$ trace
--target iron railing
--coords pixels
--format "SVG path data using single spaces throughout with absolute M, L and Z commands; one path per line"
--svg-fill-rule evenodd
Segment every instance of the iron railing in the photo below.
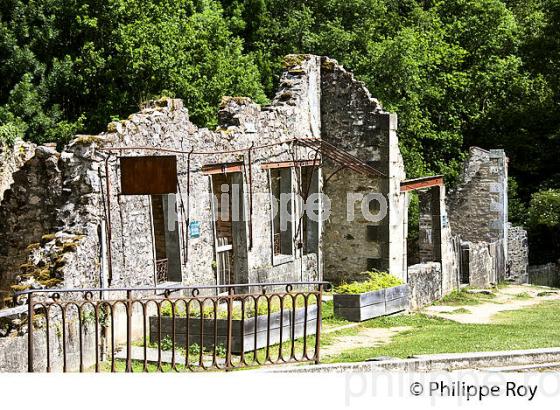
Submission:
M 168 281 L 168 269 L 169 263 L 167 258 L 163 259 L 156 260 L 156 283 L 158 284 L 163 283 Z
M 216 286 L 184 286 L 168 288 L 48 289 L 19 292 L 14 295 L 14 304 L 27 304 L 28 371 L 124 372 L 230 370 L 247 367 L 309 361 L 318 363 L 320 359 L 321 320 L 323 291 L 330 286 L 327 282 L 276 283 L 248 284 Z

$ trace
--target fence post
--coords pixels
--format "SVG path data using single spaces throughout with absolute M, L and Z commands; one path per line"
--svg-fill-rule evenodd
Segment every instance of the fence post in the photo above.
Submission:
M 131 337 L 132 339 L 132 325 L 131 321 L 132 317 L 132 296 L 130 288 L 127 292 L 127 349 L 127 353 L 126 372 L 132 372 L 131 344 L 132 342 Z
M 322 304 L 323 288 L 323 284 L 319 284 L 319 292 L 317 296 L 317 327 L 316 331 L 315 354 L 315 364 L 320 364 L 320 340 L 321 336 L 322 316 Z
M 226 352 L 226 361 L 225 365 L 226 371 L 230 371 L 232 366 L 231 360 L 232 358 L 232 327 L 233 317 L 233 299 L 234 291 L 232 287 L 228 287 L 227 308 L 228 309 L 227 316 L 227 329 Z
M 28 313 L 27 317 L 28 321 L 28 372 L 34 372 L 34 365 L 33 361 L 34 357 L 33 342 L 33 328 L 34 314 L 32 293 L 29 293 L 27 301 L 28 305 Z

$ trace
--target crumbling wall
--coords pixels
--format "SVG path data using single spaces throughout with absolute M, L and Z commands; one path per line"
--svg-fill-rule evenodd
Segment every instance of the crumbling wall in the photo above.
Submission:
M 508 253 L 507 258 L 507 270 L 506 279 L 518 283 L 528 283 L 528 278 L 527 272 L 529 257 L 529 250 L 527 232 L 523 227 L 517 226 L 511 226 L 511 223 L 508 227 L 508 244 L 507 249 Z
M 445 293 L 443 285 L 442 266 L 437 261 L 413 265 L 408 267 L 409 304 L 410 309 L 414 310 L 430 304 L 437 300 L 441 299 Z
M 363 83 L 356 80 L 352 74 L 339 67 L 334 60 L 323 58 L 321 68 L 321 133 L 323 139 L 363 160 L 381 172 L 384 176 L 363 176 L 349 170 L 336 172 L 339 165 L 327 162 L 323 170 L 326 181 L 324 192 L 330 198 L 331 206 L 330 218 L 325 224 L 324 232 L 325 278 L 334 281 L 357 279 L 360 273 L 367 270 L 388 271 L 405 280 L 406 244 L 404 238 L 404 219 L 405 197 L 400 192 L 400 182 L 404 177 L 404 168 L 396 134 L 397 124 L 396 115 L 384 111 L 377 100 L 372 97 Z M 363 202 L 359 200 L 347 201 L 349 194 L 361 199 L 370 194 L 381 194 L 383 205 L 377 200 L 365 201 L 366 207 L 374 216 L 383 210 L 387 211 L 386 218 L 373 222 L 365 218 L 361 208 Z M 354 220 L 348 221 L 349 214 L 354 216 Z M 350 201 L 350 212 L 346 208 Z
M 469 151 L 469 158 L 465 163 L 459 184 L 448 196 L 447 206 L 450 224 L 453 235 L 457 235 L 464 241 L 473 243 L 471 252 L 480 253 L 482 259 L 478 262 L 481 266 L 472 265 L 469 273 L 475 282 L 474 286 L 485 286 L 505 279 L 506 274 L 508 234 L 508 219 L 507 210 L 508 206 L 507 187 L 508 169 L 507 164 L 508 160 L 503 150 L 492 150 L 488 151 L 477 147 L 471 147 Z M 488 251 L 491 260 L 487 260 L 486 255 Z M 494 265 L 493 270 L 484 267 Z M 484 277 L 481 275 L 490 274 L 493 276 Z
M 24 267 L 20 266 L 26 262 L 29 251 L 39 246 L 41 241 L 45 241 L 44 236 L 52 233 L 57 225 L 56 212 L 60 202 L 62 190 L 62 177 L 59 165 L 60 156 L 53 148 L 42 146 L 36 148 L 34 156 L 25 162 L 23 166 L 13 174 L 13 182 L 8 190 L 4 191 L 4 196 L 0 205 L 0 270 L 0 288 L 7 289 L 19 273 L 38 276 L 39 272 L 30 272 Z M 41 277 L 44 282 L 52 278 Z
M 164 99 L 152 102 L 125 120 L 110 123 L 106 132 L 96 135 L 78 135 L 58 156 L 59 177 L 35 182 L 44 190 L 51 189 L 60 199 L 56 210 L 43 206 L 36 211 L 53 222 L 41 231 L 41 235 L 28 238 L 10 247 L 22 253 L 21 263 L 26 261 L 29 269 L 55 279 L 64 279 L 64 287 L 105 286 L 135 286 L 156 284 L 150 196 L 120 196 L 120 165 L 116 155 L 169 155 L 168 151 L 158 152 L 158 148 L 177 151 L 179 188 L 177 206 L 188 211 L 179 214 L 178 230 L 182 247 L 180 259 L 182 282 L 186 284 L 216 284 L 216 261 L 213 227 L 210 177 L 202 172 L 203 165 L 243 162 L 246 170 L 242 180 L 245 231 L 249 231 L 249 189 L 253 191 L 252 240 L 246 263 L 247 267 L 242 282 L 313 280 L 319 278 L 320 270 L 317 254 L 304 254 L 302 249 L 296 249 L 289 263 L 274 263 L 272 255 L 271 211 L 268 172 L 260 168 L 262 163 L 270 161 L 288 161 L 294 158 L 293 138 L 318 137 L 320 129 L 320 62 L 318 56 L 287 56 L 279 90 L 270 107 L 261 107 L 245 97 L 224 97 L 219 114 L 219 127 L 214 131 L 197 127 L 190 122 L 187 111 L 180 100 Z M 188 238 L 187 220 L 200 222 L 201 235 L 195 238 Z M 18 280 L 17 290 L 41 285 L 34 280 L 22 275 Z M 296 155 L 309 159 L 309 150 L 299 148 Z M 126 147 L 152 147 L 154 151 L 126 150 Z M 187 162 L 188 150 L 209 153 L 193 155 Z M 31 179 L 34 173 L 27 169 L 20 175 Z M 3 208 L 6 214 L 15 215 L 12 206 Z M 113 147 L 125 148 L 120 152 L 107 152 Z M 249 152 L 250 146 L 269 146 Z M 12 282 L 13 276 L 6 277 L 6 282 Z M 284 144 L 272 145 L 282 141 L 288 141 Z M 33 249 L 25 249 L 31 244 Z
M 497 284 L 500 279 L 499 273 L 506 267 L 501 262 L 506 259 L 501 254 L 504 245 L 499 241 L 491 243 L 481 242 L 472 242 L 464 241 L 461 243 L 462 249 L 462 257 L 464 264 L 463 269 L 466 270 L 465 275 L 468 275 L 468 283 L 470 286 L 484 288 Z
M 13 174 L 22 167 L 25 162 L 33 156 L 36 146 L 32 143 L 26 142 L 18 138 L 14 143 L 15 144 L 9 146 L 4 143 L 0 143 L 0 202 L 2 199 L 5 191 L 10 187 L 13 182 Z
M 463 240 L 475 242 L 480 241 L 492 242 L 507 238 L 507 159 L 503 150 L 492 150 L 488 151 L 477 147 L 470 147 L 469 158 L 465 163 L 459 186 L 448 194 L 448 206 L 449 218 L 453 232 L 461 236 Z

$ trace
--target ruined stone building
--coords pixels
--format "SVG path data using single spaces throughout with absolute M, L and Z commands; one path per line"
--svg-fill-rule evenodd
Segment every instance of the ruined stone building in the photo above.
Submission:
M 75 288 L 189 284 L 217 284 L 317 280 L 352 280 L 367 270 L 388 271 L 410 283 L 414 307 L 430 302 L 464 283 L 486 285 L 505 276 L 507 249 L 507 161 L 503 152 L 473 148 L 459 188 L 447 199 L 441 176 L 407 180 L 398 143 L 396 114 L 387 113 L 361 82 L 332 59 L 308 55 L 288 55 L 277 94 L 270 105 L 260 107 L 247 98 L 225 96 L 220 107 L 218 129 L 210 130 L 193 125 L 180 99 L 164 99 L 152 102 L 126 120 L 109 123 L 107 131 L 97 135 L 78 135 L 60 153 L 50 146 L 29 147 L 17 165 L 7 158 L 0 169 L 4 180 L 0 213 L 0 288 L 18 290 L 39 286 Z M 420 264 L 407 267 L 408 194 L 415 190 L 420 194 Z M 286 221 L 275 214 L 276 199 L 285 193 L 291 217 Z M 320 216 L 328 209 L 328 218 L 311 219 L 306 212 L 313 197 L 313 210 Z M 386 213 L 386 218 L 372 221 L 363 215 Z

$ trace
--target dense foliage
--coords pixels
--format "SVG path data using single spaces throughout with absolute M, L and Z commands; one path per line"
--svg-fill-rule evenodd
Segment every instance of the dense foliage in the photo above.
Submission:
M 232 36 L 218 3 L 208 0 L 163 0 L 155 1 L 133 0 L 1 0 L 0 5 L 0 110 L 1 134 L 11 138 L 20 133 L 33 141 L 66 140 L 76 131 L 100 132 L 112 117 L 124 116 L 137 110 L 142 101 L 164 94 L 183 98 L 195 122 L 211 125 L 215 120 L 216 107 L 223 94 L 248 95 L 262 102 L 265 98 L 260 82 L 259 72 L 251 57 L 243 53 L 242 40 Z
M 66 141 L 75 132 L 100 132 L 112 117 L 122 117 L 134 112 L 142 101 L 162 94 L 183 98 L 196 124 L 214 126 L 220 95 L 248 95 L 262 103 L 273 94 L 284 54 L 301 51 L 335 57 L 362 79 L 387 109 L 399 113 L 399 135 L 409 177 L 443 172 L 449 185 L 454 183 L 466 147 L 504 148 L 511 159 L 511 172 L 515 201 L 511 201 L 513 222 L 530 224 L 532 239 L 546 243 L 526 213 L 533 193 L 560 188 L 560 177 L 556 157 L 560 144 L 560 0 L 290 0 L 0 0 L 0 140 L 11 141 L 20 135 L 32 141 Z M 531 256 L 539 260 L 539 246 Z

